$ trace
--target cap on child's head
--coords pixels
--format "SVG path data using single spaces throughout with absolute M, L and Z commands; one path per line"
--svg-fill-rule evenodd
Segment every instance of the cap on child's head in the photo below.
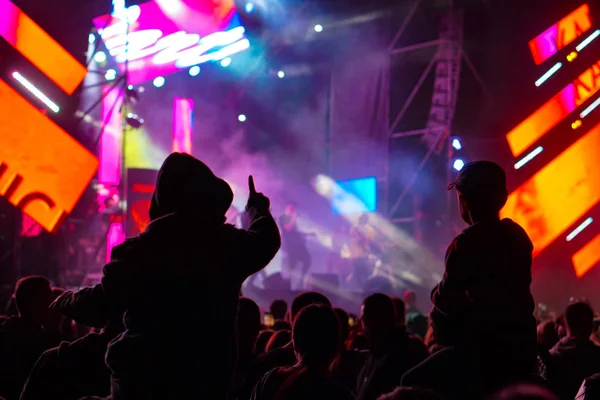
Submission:
M 448 185 L 447 190 L 455 188 L 461 193 L 468 197 L 469 195 L 488 194 L 506 195 L 508 193 L 506 187 L 506 175 L 503 169 L 496 163 L 489 161 L 476 161 L 468 163 L 463 167 L 455 181 Z

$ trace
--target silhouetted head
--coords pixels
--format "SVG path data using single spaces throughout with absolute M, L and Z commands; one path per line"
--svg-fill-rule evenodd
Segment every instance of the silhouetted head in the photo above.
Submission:
M 508 387 L 491 396 L 489 400 L 558 400 L 558 397 L 555 395 L 548 389 L 538 385 L 528 384 L 520 384 Z
M 556 326 L 552 320 L 547 320 L 540 323 L 537 327 L 537 339 L 538 345 L 548 350 L 554 346 L 559 340 L 557 331 Z
M 270 338 L 266 346 L 265 352 L 269 352 L 281 348 L 287 345 L 291 342 L 292 336 L 292 332 L 288 330 L 281 330 L 275 332 Z
M 273 330 L 264 330 L 260 332 L 256 341 L 255 352 L 255 354 L 261 354 L 266 352 L 266 348 L 269 341 L 272 336 L 273 336 L 274 332 Z
M 349 331 L 350 327 L 349 322 L 349 316 L 347 312 L 341 308 L 335 306 L 333 309 L 338 319 L 340 327 L 340 345 L 343 345 L 349 337 Z
M 385 395 L 380 396 L 377 400 L 442 400 L 441 396 L 434 392 L 426 389 L 413 388 L 407 387 L 409 388 L 398 387 L 392 392 Z
M 565 313 L 565 322 L 568 336 L 583 340 L 589 339 L 593 329 L 593 320 L 594 316 L 593 311 L 589 305 L 583 302 L 574 302 L 567 307 Z
M 394 328 L 396 319 L 394 304 L 393 300 L 389 296 L 379 293 L 368 296 L 363 302 L 362 309 L 362 320 L 363 328 L 370 341 L 375 342 L 384 338 L 387 338 Z
M 407 307 L 411 307 L 415 306 L 416 302 L 416 294 L 414 291 L 408 290 L 404 292 L 404 300 L 405 308 Z
M 221 223 L 225 221 L 225 215 L 233 200 L 233 193 L 229 185 L 223 180 L 215 176 L 208 166 L 199 160 L 187 154 L 181 153 L 172 153 L 164 161 L 158 173 L 155 190 L 149 212 L 151 221 L 171 213 L 175 213 L 199 215 L 205 218 Z
M 467 163 L 460 172 L 456 180 L 448 186 L 448 190 L 456 187 L 460 212 L 464 221 L 470 224 L 483 220 L 492 219 L 497 219 L 500 211 L 507 201 L 508 192 L 506 188 L 506 175 L 503 169 L 497 164 L 490 161 L 478 161 Z
M 406 322 L 405 309 L 405 302 L 399 297 L 392 297 L 392 299 L 394 303 L 396 319 L 396 324 L 402 326 L 404 326 Z
M 339 324 L 337 316 L 330 306 L 316 305 L 312 305 L 305 308 L 298 314 L 293 326 L 293 339 L 294 349 L 298 359 L 309 369 L 323 370 L 327 370 L 338 354 L 339 348 Z
M 243 297 L 239 299 L 238 318 L 237 323 L 238 343 L 240 351 L 241 352 L 250 354 L 254 352 L 254 349 L 261 325 L 261 316 L 259 307 L 254 301 L 248 298 Z
M 288 321 L 284 320 L 275 320 L 273 326 L 272 325 L 272 330 L 276 331 L 285 330 L 291 331 L 292 327 L 290 323 Z
M 33 322 L 40 325 L 47 323 L 52 314 L 49 308 L 54 299 L 52 288 L 50 283 L 46 278 L 39 276 L 29 276 L 19 280 L 16 285 L 15 290 L 15 299 L 17 308 L 20 316 Z
M 283 301 L 285 300 L 278 299 L 272 302 L 270 306 L 270 311 L 273 316 L 274 320 L 283 320 L 285 319 L 288 307 L 287 302 Z
M 310 291 L 312 292 L 304 292 L 296 296 L 293 301 L 291 306 L 290 315 L 292 324 L 300 311 L 304 308 L 310 305 L 315 305 L 319 304 L 331 307 L 331 302 L 327 297 L 320 293 Z

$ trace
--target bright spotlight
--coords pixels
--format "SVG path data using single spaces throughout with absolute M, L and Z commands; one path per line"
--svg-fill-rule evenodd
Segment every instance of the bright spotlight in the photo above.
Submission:
M 285 72 L 281 70 L 277 72 L 277 74 L 279 78 L 284 78 L 285 76 Z
M 460 140 L 458 138 L 454 138 L 452 141 L 452 147 L 457 150 L 461 150 L 462 149 L 462 145 Z
M 227 58 L 222 59 L 220 63 L 222 67 L 228 67 L 231 63 L 232 61 L 230 57 L 225 57 Z
M 157 76 L 153 81 L 153 85 L 158 88 L 162 87 L 165 83 L 165 78 L 161 76 Z
M 251 2 L 247 2 L 245 5 L 245 9 L 246 13 L 250 14 L 251 13 L 254 11 L 254 4 Z
M 317 32 L 322 32 L 323 30 L 323 26 L 319 24 L 318 24 L 314 26 L 314 31 Z
M 462 170 L 465 164 L 463 160 L 461 159 L 456 159 L 453 164 L 453 168 L 458 171 Z
M 90 33 L 88 37 L 88 41 L 91 45 L 92 44 L 95 42 L 96 36 L 92 33 Z
M 245 114 L 242 114 L 238 115 L 238 120 L 241 122 L 245 122 L 247 118 L 246 118 Z
M 190 76 L 196 76 L 200 73 L 201 69 L 199 66 L 192 66 L 189 70 L 188 72 Z
M 99 63 L 102 63 L 106 61 L 106 54 L 102 51 L 98 51 L 100 52 L 95 53 L 94 58 L 95 61 Z
M 105 76 L 104 74 L 106 80 L 111 81 L 115 79 L 117 75 L 117 71 L 114 69 L 109 69 L 105 72 Z

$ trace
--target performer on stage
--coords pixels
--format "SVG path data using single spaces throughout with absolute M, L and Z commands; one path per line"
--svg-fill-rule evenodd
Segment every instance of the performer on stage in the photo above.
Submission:
M 359 216 L 358 225 L 352 227 L 350 231 L 350 248 L 353 270 L 351 274 L 348 278 L 348 281 L 353 283 L 357 288 L 361 288 L 373 272 L 374 266 L 370 259 L 378 252 L 377 244 L 375 243 L 377 232 L 369 223 L 369 218 L 367 214 Z
M 297 221 L 298 216 L 296 208 L 293 203 L 288 203 L 285 208 L 285 212 L 280 218 L 281 231 L 283 242 L 283 247 L 287 257 L 287 268 L 290 273 L 294 273 L 299 263 L 300 265 L 300 286 L 304 285 L 307 273 L 311 264 L 311 258 L 306 245 L 306 238 L 307 234 L 303 233 L 298 230 Z

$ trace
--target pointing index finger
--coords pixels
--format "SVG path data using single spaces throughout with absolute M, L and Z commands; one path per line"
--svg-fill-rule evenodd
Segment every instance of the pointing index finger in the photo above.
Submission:
M 253 177 L 251 174 L 248 179 L 248 182 L 250 194 L 254 194 L 257 193 L 256 191 L 254 182 Z

